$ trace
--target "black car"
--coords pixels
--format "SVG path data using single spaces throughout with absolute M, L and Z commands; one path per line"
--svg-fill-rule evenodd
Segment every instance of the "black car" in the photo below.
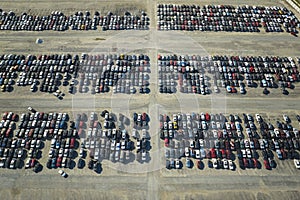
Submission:
M 96 162 L 94 165 L 93 170 L 98 173 L 99 172 L 101 172 L 101 163 L 100 162 Z
M 88 162 L 88 167 L 89 169 L 93 169 L 94 167 L 94 162 L 95 161 L 91 160 Z
M 33 170 L 36 174 L 37 173 L 40 171 L 41 167 L 42 167 L 40 163 L 38 163 L 34 166 Z
M 276 163 L 273 159 L 269 159 L 270 167 L 272 168 L 276 168 Z
M 282 125 L 281 122 L 277 121 L 276 120 L 277 127 L 280 129 L 282 129 Z
M 172 159 L 170 162 L 170 168 L 175 168 L 175 161 Z
M 296 115 L 296 119 L 297 119 L 299 123 L 300 121 L 300 115 Z
M 84 160 L 80 158 L 78 161 L 77 166 L 80 170 L 81 169 L 83 168 L 85 164 Z
M 169 160 L 166 160 L 166 167 L 167 169 L 171 169 L 170 162 Z
M 288 95 L 290 93 L 285 89 L 283 89 L 282 92 L 283 95 Z
M 245 167 L 243 162 L 244 161 L 240 159 L 239 161 L 239 165 L 241 169 L 245 169 Z
M 211 160 L 208 160 L 208 166 L 209 168 L 213 168 L 213 164 Z
M 22 163 L 21 159 L 17 159 L 16 162 L 15 167 L 20 169 L 22 167 L 21 163 Z

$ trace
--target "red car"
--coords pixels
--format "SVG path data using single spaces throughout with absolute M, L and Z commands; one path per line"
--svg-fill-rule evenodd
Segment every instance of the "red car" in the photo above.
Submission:
M 30 163 L 30 167 L 34 167 L 35 165 L 35 159 L 31 159 Z
M 7 129 L 6 133 L 6 137 L 10 137 L 9 136 L 12 132 L 11 128 Z
M 40 112 L 39 118 L 40 120 L 43 119 L 44 113 L 45 112 Z
M 93 123 L 93 127 L 96 128 L 97 128 L 99 123 L 97 122 L 99 121 L 96 121 Z
M 30 147 L 31 140 L 30 140 L 26 142 L 25 147 L 27 149 L 31 148 Z
M 236 88 L 232 86 L 231 89 L 232 93 L 237 93 L 237 92 Z
M 207 151 L 206 156 L 206 158 L 211 159 L 212 157 L 211 156 L 211 152 L 209 151 Z
M 287 158 L 287 156 L 286 152 L 282 147 L 280 150 L 282 154 L 282 158 L 285 159 Z
M 81 135 L 83 133 L 83 129 L 81 127 L 78 132 L 78 135 Z
M 264 165 L 266 169 L 270 170 L 271 168 L 269 162 L 269 161 L 264 159 Z
M 234 123 L 232 121 L 230 125 L 232 130 L 236 130 L 236 127 Z
M 234 141 L 231 140 L 230 143 L 231 150 L 235 151 L 233 150 L 235 150 L 235 145 Z
M 79 126 L 79 128 L 82 128 L 84 124 L 84 122 L 82 121 L 80 121 Z
M 218 134 L 218 139 L 223 138 L 223 134 L 219 129 Z
M 231 159 L 231 151 L 230 150 L 226 150 L 226 157 L 227 159 Z
M 230 149 L 230 146 L 228 145 L 230 145 L 228 140 L 225 140 L 225 149 L 228 149 L 226 150 Z
M 145 121 L 147 116 L 146 113 L 142 113 L 142 120 Z
M 56 164 L 56 167 L 61 167 L 62 157 L 58 157 Z
M 226 153 L 224 149 L 221 149 L 222 158 L 225 158 L 226 157 Z
M 12 119 L 14 121 L 16 121 L 18 116 L 16 115 L 18 114 L 13 114 Z
M 249 167 L 248 160 L 245 158 L 243 158 L 243 162 L 246 169 L 247 168 Z
M 168 147 L 169 145 L 169 140 L 170 139 L 166 138 L 164 140 L 165 147 Z
M 200 160 L 197 160 L 197 165 L 198 169 L 202 169 L 202 164 Z
M 75 142 L 75 138 L 71 138 L 70 143 L 70 148 L 74 148 Z
M 210 116 L 207 112 L 205 115 L 205 119 L 206 121 L 210 121 Z
M 211 158 L 216 158 L 216 153 L 214 148 L 213 148 L 210 150 L 211 154 Z
M 3 115 L 2 119 L 5 120 L 6 120 L 8 113 L 9 112 L 5 112 Z
M 253 163 L 255 168 L 258 168 L 258 162 L 256 158 L 253 158 Z

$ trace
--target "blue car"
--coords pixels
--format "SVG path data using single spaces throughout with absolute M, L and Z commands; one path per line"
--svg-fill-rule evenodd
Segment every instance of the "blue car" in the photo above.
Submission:
M 192 162 L 188 157 L 186 160 L 186 167 L 188 168 L 192 168 Z
M 53 158 L 51 164 L 51 168 L 55 168 L 56 166 L 56 158 Z

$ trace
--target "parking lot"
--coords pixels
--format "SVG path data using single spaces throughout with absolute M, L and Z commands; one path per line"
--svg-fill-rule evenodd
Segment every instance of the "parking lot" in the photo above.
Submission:
M 260 87 L 260 80 L 254 81 L 258 84 L 257 88 L 245 87 L 247 95 L 240 95 L 237 87 L 238 94 L 227 93 L 226 88 L 219 85 L 220 92 L 207 95 L 180 92 L 180 87 L 175 93 L 167 94 L 159 92 L 159 76 L 158 55 L 196 55 L 209 58 L 217 55 L 231 57 L 231 56 L 250 57 L 292 57 L 297 65 L 300 50 L 299 39 L 285 32 L 267 32 L 262 28 L 257 32 L 195 31 L 157 31 L 157 4 L 186 4 L 186 1 L 130 1 L 97 2 L 90 2 L 83 5 L 79 0 L 71 4 L 67 1 L 51 3 L 43 1 L 31 1 L 31 11 L 24 2 L 14 5 L 17 15 L 25 12 L 35 15 L 48 15 L 53 11 L 61 11 L 67 16 L 73 15 L 76 11 L 90 11 L 93 16 L 95 10 L 99 10 L 101 15 L 106 15 L 110 11 L 122 16 L 126 10 L 135 15 L 144 10 L 150 19 L 149 30 L 103 31 L 99 29 L 86 31 L 0 31 L 1 54 L 32 55 L 76 55 L 80 57 L 84 51 L 87 55 L 147 55 L 150 72 L 140 70 L 138 76 L 147 77 L 150 93 L 139 94 L 140 86 L 136 86 L 136 94 L 113 93 L 114 87 L 110 87 L 110 92 L 91 95 L 93 74 L 86 94 L 77 91 L 75 95 L 69 93 L 69 86 L 63 87 L 63 72 L 59 91 L 64 94 L 62 101 L 47 92 L 30 92 L 30 86 L 23 87 L 15 85 L 13 92 L 0 92 L 0 113 L 13 112 L 21 116 L 30 105 L 39 112 L 50 113 L 64 113 L 69 114 L 68 133 L 73 120 L 75 127 L 77 114 L 81 115 L 78 126 L 82 124 L 84 131 L 76 139 L 74 147 L 75 154 L 73 159 L 66 156 L 66 160 L 74 160 L 74 169 L 55 167 L 50 170 L 47 166 L 52 139 L 46 139 L 40 150 L 42 156 L 36 160 L 44 166 L 38 174 L 32 169 L 1 169 L 1 196 L 5 195 L 8 199 L 51 198 L 102 199 L 215 199 L 297 199 L 299 195 L 299 171 L 295 167 L 293 159 L 278 159 L 276 148 L 272 151 L 277 166 L 271 170 L 265 169 L 263 150 L 255 149 L 259 156 L 257 160 L 262 165 L 261 169 L 253 168 L 240 169 L 237 149 L 231 153 L 236 156 L 233 162 L 236 166 L 234 170 L 209 168 L 208 158 L 201 159 L 204 169 L 198 169 L 196 158 L 189 157 L 195 166 L 190 169 L 186 166 L 186 157 L 181 158 L 182 169 L 166 169 L 165 149 L 176 149 L 172 141 L 190 141 L 189 137 L 181 139 L 170 139 L 170 147 L 164 147 L 164 140 L 160 139 L 160 125 L 159 116 L 166 114 L 173 120 L 173 114 L 184 113 L 224 114 L 230 123 L 229 114 L 240 116 L 245 139 L 249 139 L 246 126 L 242 113 L 253 115 L 254 124 L 258 129 L 258 136 L 263 137 L 260 131 L 260 123 L 256 121 L 255 114 L 259 113 L 264 122 L 273 124 L 274 130 L 278 129 L 276 121 L 284 122 L 283 113 L 290 117 L 293 128 L 300 129 L 296 117 L 299 105 L 299 88 L 296 82 L 294 90 L 287 88 L 289 95 L 285 96 L 280 88 L 267 88 L 271 92 L 267 95 L 263 94 L 264 87 Z M 134 113 L 139 114 L 146 113 L 149 117 L 149 128 L 145 128 L 150 140 L 150 148 L 145 162 L 136 160 L 138 141 L 132 134 L 135 128 L 139 134 L 143 134 L 143 127 L 134 128 Z M 125 126 L 120 129 L 126 130 L 128 139 L 114 139 L 100 133 L 113 132 L 113 128 L 104 128 L 106 119 L 100 115 L 105 109 L 118 120 L 113 122 L 119 131 L 120 114 Z M 292 11 L 299 19 L 299 15 L 286 2 L 272 1 L 247 1 L 239 2 L 227 0 L 222 3 L 229 5 L 283 6 Z M 135 149 L 130 151 L 122 149 L 122 141 L 133 142 Z M 12 10 L 12 1 L 4 1 L 2 9 L 7 11 Z M 219 64 L 229 70 L 236 68 L 224 60 Z M 116 157 L 117 148 L 125 152 L 124 163 L 121 163 L 121 155 Z M 83 153 L 86 157 L 80 158 L 81 144 L 90 146 Z M 285 145 L 289 143 L 289 139 L 280 139 L 288 158 L 288 151 Z M 208 145 L 217 139 L 213 134 L 208 136 L 208 142 L 202 145 Z M 202 1 L 200 6 L 211 4 L 219 5 L 217 1 Z M 57 173 L 61 168 L 69 175 L 66 179 Z M 213 90 L 212 74 L 207 73 L 210 86 Z M 81 158 L 85 165 L 82 170 L 77 167 Z M 36 44 L 36 38 L 41 38 L 44 43 Z M 93 170 L 89 169 L 90 160 L 93 160 Z M 65 142 L 70 138 L 70 145 L 72 136 L 65 135 Z M 211 150 L 211 146 L 205 146 L 205 152 Z M 130 78 L 124 80 L 126 92 L 126 81 L 132 83 Z M 130 120 L 130 125 L 125 125 L 126 118 Z M 131 153 L 127 161 L 126 157 L 127 151 Z M 55 145 L 51 152 L 56 155 Z M 189 4 L 200 4 L 192 0 Z M 60 146 L 56 157 L 60 157 Z M 276 138 L 269 139 L 268 135 L 264 138 L 268 141 Z M 227 138 L 220 138 L 220 144 Z M 221 84 L 222 77 L 216 82 Z M 112 143 L 116 145 L 112 151 Z M 91 118 L 93 111 L 96 115 Z M 210 120 L 207 125 L 212 126 Z M 102 125 L 100 129 L 97 122 Z M 88 76 L 89 71 L 83 76 Z M 209 127 L 208 132 L 213 131 Z M 245 78 L 242 82 L 247 83 Z M 20 121 L 14 123 L 18 125 Z
M 52 113 L 37 112 L 34 108 L 28 107 L 29 113 L 18 114 L 11 112 L 7 112 L 3 113 L 0 126 L 1 130 L 0 167 L 10 169 L 31 169 L 37 173 L 41 172 L 45 166 L 49 169 L 64 168 L 72 169 L 76 167 L 81 170 L 86 166 L 98 173 L 101 173 L 101 161 L 108 160 L 125 164 L 135 161 L 142 163 L 150 161 L 149 152 L 151 149 L 151 138 L 148 131 L 150 118 L 146 113 L 138 114 L 134 112 L 132 120 L 120 113 L 118 117 L 113 113 L 103 110 L 99 116 L 96 112 L 91 112 L 88 117 L 86 113 L 77 113 L 75 119 L 70 118 L 67 113 Z M 39 162 L 39 158 L 46 157 L 48 151 L 48 159 L 46 163 Z M 47 152 L 43 152 L 44 147 L 47 147 Z M 77 164 L 74 160 L 79 157 Z M 126 128 L 130 125 L 131 129 Z
M 49 93 L 62 100 L 66 94 L 61 91 L 61 87 L 68 87 L 68 94 L 85 93 L 89 93 L 93 94 L 100 93 L 107 93 L 111 91 L 114 93 L 120 93 L 133 94 L 137 93 L 144 94 L 150 93 L 149 84 L 149 73 L 151 72 L 149 62 L 149 57 L 146 55 L 107 54 L 93 55 L 84 53 L 79 57 L 77 54 L 73 55 L 60 55 L 56 54 L 52 55 L 27 55 L 29 56 L 10 54 L 1 55 L 0 72 L 0 80 L 1 92 L 13 92 L 15 86 L 20 86 L 24 87 L 29 86 L 32 93 L 39 92 Z
M 259 6 L 243 5 L 239 6 L 227 5 L 205 5 L 202 7 L 199 5 L 187 5 L 165 4 L 157 4 L 157 15 L 158 19 L 157 26 L 158 30 L 175 30 L 198 31 L 216 31 L 239 32 L 260 32 L 260 28 L 263 28 L 267 32 L 284 32 L 284 30 L 292 35 L 296 36 L 300 27 L 299 21 L 293 13 L 285 7 L 271 6 Z
M 299 64 L 299 58 L 283 57 L 268 57 L 238 56 L 215 55 L 211 57 L 207 56 L 191 55 L 175 55 L 158 55 L 159 79 L 159 93 L 174 93 L 178 90 L 182 93 L 190 93 L 206 95 L 220 92 L 220 88 L 225 88 L 227 93 L 239 93 L 244 95 L 248 92 L 246 88 L 264 88 L 261 92 L 267 96 L 270 92 L 267 88 L 280 88 L 284 96 L 290 94 L 286 88 L 293 89 L 299 80 L 299 73 L 296 66 Z M 239 91 L 235 89 L 239 87 Z
M 231 114 L 227 117 L 222 114 L 211 114 L 202 112 L 201 114 L 193 113 L 184 114 L 178 113 L 171 116 L 165 115 L 160 115 L 160 137 L 164 142 L 165 149 L 166 169 L 172 169 L 191 168 L 196 167 L 201 170 L 205 168 L 225 169 L 234 171 L 238 167 L 243 170 L 248 169 L 263 169 L 271 170 L 276 168 L 277 164 L 274 159 L 277 157 L 276 161 L 289 159 L 294 162 L 296 170 L 298 168 L 299 150 L 299 133 L 298 129 L 292 126 L 292 121 L 288 115 L 283 114 L 283 120 L 277 120 L 275 127 L 272 123 L 268 122 L 259 114 L 252 115 L 243 113 L 242 117 L 236 114 Z M 299 125 L 300 118 L 297 114 L 294 124 Z M 262 157 L 263 161 L 257 160 Z M 182 158 L 186 158 L 184 163 Z

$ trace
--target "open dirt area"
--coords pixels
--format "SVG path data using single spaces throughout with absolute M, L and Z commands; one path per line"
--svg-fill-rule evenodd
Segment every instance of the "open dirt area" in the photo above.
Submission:
M 93 95 L 67 95 L 63 100 L 59 100 L 52 95 L 39 92 L 31 93 L 29 87 L 15 87 L 12 93 L 0 93 L 0 111 L 26 112 L 27 107 L 31 106 L 42 112 L 68 112 L 71 116 L 76 112 L 88 112 L 95 111 L 99 114 L 104 108 L 116 113 L 121 112 L 130 116 L 135 112 L 147 112 L 150 116 L 150 130 L 152 148 L 150 152 L 151 159 L 149 163 L 139 164 L 134 162 L 131 166 L 111 164 L 108 160 L 102 163 L 103 170 L 101 174 L 97 174 L 87 168 L 81 169 L 65 170 L 69 175 L 67 179 L 62 178 L 55 169 L 50 170 L 45 167 L 42 172 L 36 174 L 30 170 L 23 169 L 19 170 L 0 169 L 0 196 L 4 199 L 135 199 L 253 199 L 261 200 L 266 199 L 300 199 L 300 171 L 296 170 L 292 160 L 278 161 L 278 167 L 270 171 L 263 169 L 252 169 L 242 170 L 238 169 L 234 171 L 209 169 L 200 170 L 195 167 L 193 169 L 167 170 L 163 159 L 164 150 L 163 143 L 159 137 L 159 114 L 179 112 L 205 112 L 229 114 L 234 113 L 259 113 L 274 122 L 276 118 L 284 113 L 294 116 L 300 113 L 300 86 L 298 82 L 288 96 L 283 96 L 279 90 L 272 89 L 268 96 L 262 95 L 262 89 L 250 89 L 246 95 L 220 93 L 206 96 L 180 93 L 172 94 L 159 94 L 158 89 L 157 53 L 208 55 L 268 55 L 300 57 L 300 39 L 285 33 L 270 33 L 180 32 L 173 31 L 165 32 L 156 30 L 156 3 L 201 4 L 220 4 L 220 1 L 154 0 L 114 1 L 83 1 L 77 0 L 73 1 L 63 0 L 58 1 L 40 0 L 23 1 L 19 0 L 9 0 L 0 2 L 0 8 L 7 11 L 12 10 L 17 13 L 25 12 L 40 15 L 47 14 L 54 10 L 58 10 L 66 14 L 72 14 L 76 11 L 93 11 L 97 10 L 103 13 L 111 12 L 123 14 L 125 10 L 134 13 L 145 11 L 150 18 L 150 30 L 140 31 L 67 31 L 63 32 L 51 31 L 36 32 L 22 31 L 17 32 L 9 31 L 0 31 L 0 54 L 49 54 L 53 53 L 62 54 L 72 54 L 85 52 L 93 54 L 102 53 L 119 53 L 136 54 L 143 53 L 149 55 L 151 68 L 150 79 L 150 94 L 142 95 L 99 94 Z M 265 1 L 235 0 L 224 0 L 221 4 L 242 5 L 283 5 L 292 10 L 284 1 L 272 0 Z M 41 161 L 46 162 L 49 146 L 45 146 Z M 41 44 L 35 44 L 37 37 L 45 41 Z M 294 126 L 299 129 L 299 123 Z M 299 19 L 300 14 L 295 13 Z

